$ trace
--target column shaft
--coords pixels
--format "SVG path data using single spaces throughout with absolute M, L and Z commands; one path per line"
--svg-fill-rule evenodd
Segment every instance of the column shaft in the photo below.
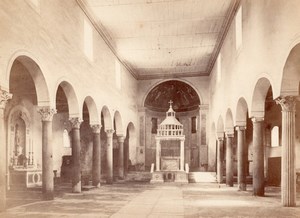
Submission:
M 247 147 L 245 141 L 246 143 L 245 130 L 247 128 L 240 126 L 236 128 L 237 130 L 237 163 L 238 183 L 238 190 L 245 191 L 246 189 L 246 166 L 247 158 L 245 154 L 246 154 Z
M 217 149 L 217 179 L 218 183 L 222 183 L 223 181 L 223 141 L 224 143 L 223 138 L 219 138 L 218 140 Z
M 6 139 L 5 135 L 5 131 L 4 124 L 5 126 L 4 117 L 4 108 L 0 108 L 0 152 L 0 196 L 0 212 L 5 210 L 6 206 L 6 186 L 7 164 L 6 153 L 7 155 L 6 147 L 6 143 L 5 139 Z
M 119 177 L 120 179 L 124 179 L 124 137 L 122 136 L 118 136 L 119 148 L 119 165 L 118 169 L 119 173 Z
M 112 184 L 113 182 L 113 136 L 114 130 L 106 130 L 107 138 L 107 172 L 106 183 L 108 184 Z
M 53 155 L 52 134 L 52 122 L 53 116 L 56 112 L 56 110 L 55 109 L 51 109 L 48 107 L 43 107 L 38 110 L 42 117 L 42 190 L 43 196 L 42 196 L 44 200 L 52 200 L 54 199 L 54 195 L 53 168 Z
M 93 153 L 92 172 L 92 182 L 93 186 L 100 187 L 101 169 L 101 151 L 100 134 L 100 130 L 101 126 L 99 125 L 92 125 L 93 133 Z
M 282 202 L 283 206 L 288 207 L 292 207 L 296 206 L 296 188 L 295 165 L 295 111 L 296 99 L 292 96 L 286 96 L 288 97 L 276 99 L 276 102 L 280 104 L 282 108 L 282 172 L 281 178 L 282 188 L 281 186 Z
M 253 125 L 253 192 L 254 196 L 264 196 L 264 154 L 263 133 L 263 118 L 254 118 L 252 119 Z
M 5 210 L 6 208 L 6 193 L 7 185 L 6 183 L 7 179 L 6 177 L 8 172 L 7 171 L 7 159 L 6 154 L 7 156 L 6 144 L 5 127 L 4 114 L 4 110 L 6 106 L 8 100 L 12 98 L 12 94 L 0 89 L 0 152 L 0 202 L 0 212 Z
M 160 153 L 161 151 L 160 140 L 157 139 L 156 142 L 156 171 L 160 171 Z
M 80 128 L 81 120 L 78 118 L 73 118 L 70 120 L 72 124 L 72 157 L 73 169 L 72 188 L 72 192 L 75 193 L 80 193 L 81 191 L 81 172 L 80 153 Z
M 180 140 L 180 170 L 183 171 L 184 171 L 184 140 Z
M 232 148 L 233 138 L 233 134 L 226 134 L 226 185 L 232 187 L 233 185 L 233 153 Z
M 43 121 L 42 124 L 42 185 L 43 199 L 46 200 L 50 200 L 54 199 L 54 195 L 53 190 L 54 192 L 53 173 L 53 155 L 52 146 L 51 141 L 52 143 L 52 121 Z

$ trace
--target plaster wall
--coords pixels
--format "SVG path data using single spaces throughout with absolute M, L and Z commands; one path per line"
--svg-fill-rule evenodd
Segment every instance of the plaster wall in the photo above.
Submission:
M 2 48 L 0 52 L 1 56 L 0 65 L 0 86 L 5 89 L 9 89 L 9 78 L 11 65 L 17 56 L 26 55 L 36 62 L 40 68 L 46 82 L 50 97 L 49 102 L 43 103 L 55 107 L 55 97 L 57 88 L 60 82 L 65 80 L 71 84 L 75 91 L 79 103 L 78 108 L 79 112 L 78 116 L 81 116 L 82 105 L 86 96 L 90 95 L 95 101 L 99 111 L 106 104 L 109 108 L 112 115 L 115 110 L 120 111 L 123 120 L 124 130 L 126 130 L 126 126 L 130 121 L 136 124 L 136 106 L 134 94 L 137 90 L 137 83 L 135 78 L 121 65 L 121 88 L 117 88 L 115 71 L 117 60 L 113 53 L 93 27 L 92 26 L 93 44 L 93 60 L 89 59 L 84 52 L 84 23 L 87 18 L 80 8 L 75 0 L 67 1 L 61 1 L 57 0 L 49 1 L 44 0 L 34 1 L 29 0 L 19 1 L 11 1 L 5 0 L 0 2 L 1 27 L 3 34 L 1 34 L 0 41 Z M 38 2 L 37 6 L 32 2 Z
M 256 83 L 260 78 L 264 77 L 268 79 L 272 87 L 273 95 L 274 99 L 278 97 L 283 91 L 281 87 L 284 65 L 291 50 L 299 41 L 300 32 L 299 25 L 300 25 L 299 14 L 300 6 L 298 1 L 294 0 L 288 2 L 281 0 L 275 2 L 266 0 L 261 1 L 241 0 L 242 16 L 242 46 L 236 49 L 236 40 L 235 19 L 231 24 L 220 52 L 221 56 L 221 72 L 218 76 L 218 67 L 216 62 L 210 76 L 210 96 L 209 100 L 211 121 L 210 125 L 216 124 L 220 115 L 224 123 L 226 123 L 225 115 L 229 108 L 232 112 L 235 126 L 237 102 L 241 97 L 245 98 L 248 108 L 249 118 L 256 115 L 265 116 L 265 111 L 253 111 L 253 106 L 257 104 L 257 100 L 253 95 Z M 215 146 L 214 144 L 215 138 L 211 136 L 211 146 Z M 297 152 L 299 149 L 299 138 L 297 135 Z M 278 155 L 278 152 L 273 151 L 271 155 Z M 300 165 L 297 160 L 297 168 Z M 210 155 L 214 155 L 213 151 Z

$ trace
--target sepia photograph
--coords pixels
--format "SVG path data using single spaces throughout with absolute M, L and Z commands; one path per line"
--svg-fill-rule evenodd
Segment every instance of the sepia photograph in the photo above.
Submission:
M 300 217 L 300 0 L 20 0 L 0 0 L 0 218 L 56 218 L 60 217 L 81 218 L 269 218 Z

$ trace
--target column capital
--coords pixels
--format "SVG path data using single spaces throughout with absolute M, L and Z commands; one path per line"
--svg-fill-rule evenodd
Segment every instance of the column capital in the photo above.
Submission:
M 264 121 L 264 117 L 252 117 L 251 119 L 253 123 L 262 122 Z
M 208 110 L 209 109 L 209 105 L 207 104 L 201 104 L 203 105 L 199 105 L 199 109 L 202 110 Z
M 282 97 L 281 96 L 275 99 L 276 103 L 281 105 L 282 111 L 295 111 L 295 109 L 297 97 L 293 96 L 290 96 Z
M 53 117 L 53 115 L 57 113 L 57 110 L 55 108 L 47 107 L 40 107 L 39 109 L 38 107 L 38 112 L 41 116 L 42 121 L 52 121 Z
M 217 137 L 217 140 L 220 141 L 224 141 L 224 137 L 219 137 L 221 136 Z
M 109 129 L 105 130 L 105 131 L 107 135 L 107 137 L 112 137 L 112 136 L 115 131 L 116 130 L 110 129 Z
M 118 142 L 120 143 L 124 143 L 124 141 L 125 137 L 123 135 L 119 135 L 117 136 L 118 138 Z
M 100 133 L 101 127 L 103 127 L 99 124 L 94 124 L 90 125 L 92 129 L 93 133 Z
M 78 117 L 73 117 L 69 119 L 70 123 L 71 123 L 72 129 L 75 128 L 79 129 L 82 122 L 82 119 Z
M 246 130 L 246 126 L 237 126 L 234 128 L 238 131 L 245 131 Z
M 226 138 L 233 138 L 234 137 L 234 133 L 232 132 L 226 132 L 225 134 Z
M 0 109 L 4 109 L 8 100 L 12 99 L 12 94 L 6 91 L 0 89 Z

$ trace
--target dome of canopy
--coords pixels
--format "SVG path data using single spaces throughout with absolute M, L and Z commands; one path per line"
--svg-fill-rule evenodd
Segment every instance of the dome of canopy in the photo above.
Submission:
M 159 136 L 183 136 L 183 125 L 177 120 L 175 116 L 175 112 L 172 107 L 172 101 L 170 101 L 170 107 L 168 111 L 166 113 L 166 117 L 161 124 L 159 124 L 157 132 L 158 137 Z

